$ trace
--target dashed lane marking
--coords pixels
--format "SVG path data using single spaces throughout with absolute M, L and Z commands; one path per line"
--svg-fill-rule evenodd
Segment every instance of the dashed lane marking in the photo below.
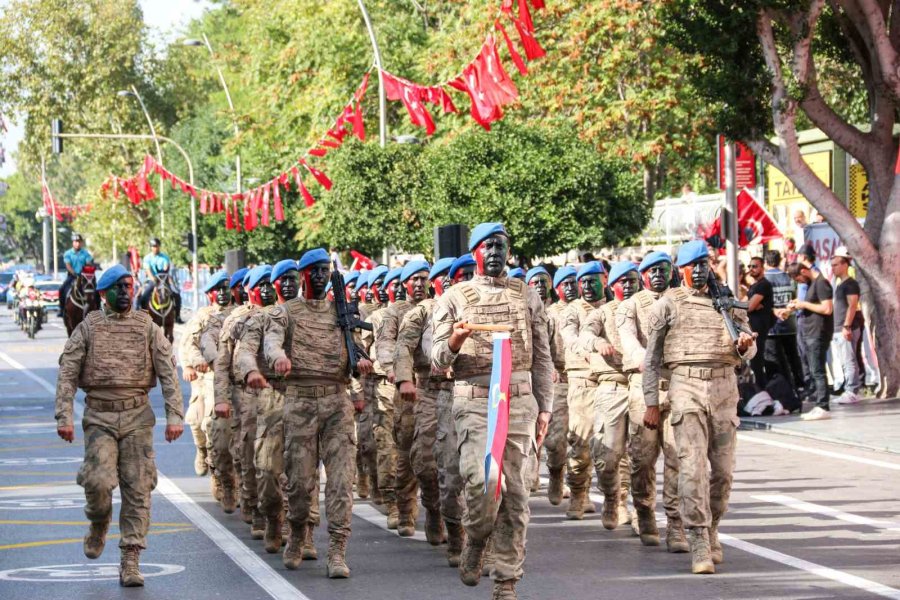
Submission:
M 45 546 L 75 543 L 83 543 L 83 538 L 79 537 L 77 538 L 69 538 L 18 543 L 14 544 L 0 545 L 0 551 L 40 547 Z M 176 533 L 195 531 L 193 526 L 168 529 L 148 530 L 147 536 L 152 535 Z M 107 535 L 107 540 L 112 539 L 119 539 L 120 534 Z
M 766 502 L 780 504 L 804 512 L 821 515 L 854 524 L 867 526 L 888 531 L 900 532 L 900 523 L 891 521 L 875 519 L 838 510 L 831 507 L 804 501 L 785 495 L 753 495 L 752 498 Z
M 786 449 L 793 450 L 836 459 L 854 462 L 882 468 L 900 471 L 900 463 L 896 463 L 866 458 L 848 454 L 826 450 L 774 440 L 766 439 L 749 434 L 738 433 L 737 436 L 739 440 L 748 442 L 761 444 Z
M 72 484 L 72 480 L 61 481 L 45 482 L 33 484 L 26 484 L 10 486 L 0 486 L 0 491 L 10 491 L 23 489 L 27 489 L 49 487 L 53 487 Z

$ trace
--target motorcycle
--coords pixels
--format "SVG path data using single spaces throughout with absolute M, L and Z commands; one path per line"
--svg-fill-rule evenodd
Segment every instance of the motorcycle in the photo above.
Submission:
M 20 301 L 19 315 L 20 325 L 30 339 L 34 339 L 36 332 L 41 329 L 44 318 L 43 302 L 38 294 L 29 292 L 28 296 Z

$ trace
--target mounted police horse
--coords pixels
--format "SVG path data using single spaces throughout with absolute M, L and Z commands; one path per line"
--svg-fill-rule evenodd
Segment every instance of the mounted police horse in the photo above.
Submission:
M 67 297 L 63 312 L 64 323 L 69 336 L 90 311 L 100 309 L 99 295 L 96 291 L 95 267 L 87 264 L 76 278 Z
M 149 313 L 153 321 L 164 330 L 165 335 L 171 343 L 174 339 L 173 334 L 176 314 L 175 313 L 175 304 L 174 293 L 171 286 L 170 275 L 168 271 L 160 271 L 156 276 L 156 281 L 149 299 L 145 308 Z

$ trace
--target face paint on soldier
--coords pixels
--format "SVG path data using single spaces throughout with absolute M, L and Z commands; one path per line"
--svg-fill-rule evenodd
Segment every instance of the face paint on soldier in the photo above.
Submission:
M 373 299 L 377 299 L 378 304 L 385 304 L 389 302 L 388 292 L 383 284 L 383 277 L 374 282 L 371 287 L 372 289 Z
M 126 312 L 131 308 L 133 299 L 134 289 L 133 279 L 131 275 L 127 275 L 122 277 L 112 286 L 103 292 L 105 301 L 110 309 L 117 313 L 122 313 Z
M 566 302 L 571 302 L 575 300 L 579 297 L 579 287 L 574 275 L 564 279 L 557 287 L 557 293 L 561 299 L 564 298 Z
M 549 295 L 549 289 L 551 285 L 550 279 L 542 275 L 537 275 L 530 280 L 528 284 L 531 287 L 535 290 L 542 301 L 546 301 Z
M 455 274 L 453 280 L 453 284 L 456 284 L 460 282 L 472 280 L 477 266 L 469 264 L 459 269 Z
M 640 286 L 639 282 L 640 278 L 637 272 L 632 271 L 624 275 L 613 285 L 613 289 L 616 299 L 621 301 L 630 297 L 639 290 Z
M 400 283 L 399 279 L 394 279 L 389 285 L 388 294 L 390 302 L 395 302 L 399 301 L 406 300 L 407 296 L 406 294 L 406 290 L 402 284 Z
M 368 295 L 368 286 L 362 286 L 354 291 L 356 291 L 357 302 L 361 303 L 367 303 L 366 299 Z
M 405 289 L 407 296 L 415 303 L 421 302 L 427 297 L 429 288 L 428 271 L 423 270 L 412 275 L 405 283 Z
M 350 283 L 345 286 L 346 298 L 347 302 L 358 302 L 359 298 L 358 294 L 355 288 L 355 283 Z
M 259 283 L 256 289 L 258 291 L 260 300 L 262 306 L 270 306 L 276 303 L 277 299 L 275 288 L 271 282 L 265 279 Z
M 276 292 L 278 296 L 278 301 L 282 303 L 296 298 L 299 292 L 298 272 L 294 270 L 290 270 L 282 275 L 275 281 L 274 286 Z
M 435 278 L 434 283 L 435 292 L 437 297 L 439 297 L 445 293 L 447 289 L 451 287 L 453 283 L 452 279 L 449 276 L 449 274 L 446 274 Z
M 604 298 L 603 287 L 603 282 L 598 274 L 589 274 L 584 276 L 578 281 L 582 296 L 586 302 L 596 302 L 601 300 Z
M 326 294 L 325 289 L 327 286 L 331 272 L 331 264 L 327 262 L 320 262 L 314 264 L 303 270 L 305 297 L 308 299 L 324 299 Z
M 249 299 L 249 293 L 246 287 L 244 286 L 240 286 L 240 294 L 241 304 L 245 304 L 248 303 Z
M 494 234 L 482 241 L 472 253 L 476 263 L 476 273 L 490 277 L 498 277 L 502 274 L 509 255 L 509 239 L 505 236 L 501 234 Z
M 375 296 L 373 289 L 369 288 L 367 288 L 365 295 L 365 303 L 370 304 L 374 302 Z
M 669 286 L 672 276 L 673 269 L 671 264 L 667 262 L 661 262 L 652 266 L 644 272 L 645 285 L 653 291 L 659 293 L 666 290 Z
M 227 307 L 230 303 L 232 299 L 232 294 L 227 285 L 228 284 L 224 284 L 214 290 L 215 300 L 216 304 L 221 307 Z
M 700 260 L 681 268 L 684 280 L 687 286 L 696 290 L 702 290 L 706 288 L 710 274 L 710 266 L 708 260 Z

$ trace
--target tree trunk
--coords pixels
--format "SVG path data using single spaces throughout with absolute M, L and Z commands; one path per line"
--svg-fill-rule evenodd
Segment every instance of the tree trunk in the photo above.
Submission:
M 881 388 L 878 397 L 896 397 L 900 388 L 900 345 L 896 340 L 900 327 L 900 276 L 900 270 L 895 269 L 885 269 L 879 274 L 875 273 L 866 275 L 875 309 L 874 323 L 868 323 L 875 335 L 875 347 L 881 379 Z M 883 265 L 898 264 L 900 256 L 894 256 L 892 261 L 886 255 L 883 259 Z

